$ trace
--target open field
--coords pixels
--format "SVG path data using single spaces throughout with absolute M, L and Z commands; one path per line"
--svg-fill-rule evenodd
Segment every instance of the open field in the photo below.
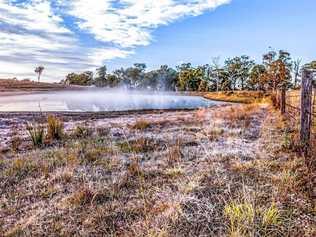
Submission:
M 315 206 L 307 192 L 306 168 L 303 160 L 294 150 L 287 122 L 267 104 L 255 104 L 243 105 L 235 104 L 201 110 L 134 113 L 111 117 L 100 117 L 92 119 L 82 117 L 72 120 L 72 127 L 67 126 L 62 137 L 56 140 L 47 138 L 41 148 L 33 148 L 31 143 L 21 147 L 16 136 L 12 132 L 11 149 L 2 152 L 0 163 L 0 235 L 9 236 L 68 236 L 72 235 L 81 236 L 315 236 L 316 232 Z M 66 123 L 72 119 L 58 115 Z M 16 113 L 14 119 L 19 117 Z
M 237 103 L 243 103 L 248 104 L 256 102 L 261 102 L 266 101 L 269 95 L 268 93 L 264 94 L 263 92 L 255 91 L 229 91 L 225 92 L 216 92 L 204 93 L 203 95 L 205 98 L 213 100 L 230 102 Z
M 0 96 L 3 95 L 12 95 L 29 93 L 39 91 L 47 91 L 66 90 L 77 89 L 81 88 L 77 86 L 67 86 L 62 84 L 56 83 L 50 83 L 40 82 L 40 83 L 28 80 L 24 80 L 4 79 L 0 79 Z

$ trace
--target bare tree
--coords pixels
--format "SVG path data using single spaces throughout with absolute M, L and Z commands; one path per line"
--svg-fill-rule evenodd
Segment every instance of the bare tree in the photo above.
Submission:
M 219 60 L 220 62 L 220 58 L 218 55 L 217 57 L 213 57 L 212 60 L 211 64 L 211 68 L 214 72 L 215 73 L 214 77 L 215 75 L 216 85 L 216 90 L 218 93 L 219 89 L 219 75 L 220 65 Z
M 39 74 L 38 75 L 38 82 L 40 82 L 40 78 L 43 71 L 44 71 L 44 67 L 43 66 L 39 66 L 35 68 L 35 73 Z
M 294 88 L 296 88 L 299 81 L 300 73 L 301 66 L 302 60 L 302 59 L 297 59 L 293 61 L 293 65 L 294 81 Z

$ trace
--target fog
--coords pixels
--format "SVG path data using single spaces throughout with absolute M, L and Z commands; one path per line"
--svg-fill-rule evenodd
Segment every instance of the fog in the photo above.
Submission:
M 28 111 L 38 111 L 49 112 L 53 111 L 86 112 L 115 111 L 139 110 L 154 109 L 189 109 L 205 107 L 209 107 L 218 104 L 218 102 L 211 101 L 198 96 L 190 96 L 178 95 L 174 93 L 163 93 L 143 91 L 114 90 L 96 89 L 87 89 L 87 90 L 52 92 L 47 92 L 9 96 L 4 96 L 0 97 L 0 111 L 19 111 L 23 112 Z

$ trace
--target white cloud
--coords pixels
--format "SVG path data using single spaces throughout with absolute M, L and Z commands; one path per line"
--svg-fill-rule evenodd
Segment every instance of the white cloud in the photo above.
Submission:
M 124 58 L 134 53 L 134 47 L 150 44 L 152 37 L 151 32 L 156 28 L 162 25 L 166 25 L 187 16 L 195 16 L 229 2 L 230 0 L 125 0 L 118 1 L 114 0 L 26 0 L 21 3 L 14 0 L 0 0 L 0 78 L 18 76 L 22 78 L 35 76 L 34 71 L 35 66 L 42 65 L 46 68 L 44 76 L 51 80 L 60 80 L 68 73 L 74 71 L 82 71 L 95 68 L 100 65 L 106 60 L 117 58 Z M 95 45 L 88 44 L 80 39 L 80 35 L 73 29 L 73 24 L 77 25 L 79 31 L 88 32 L 93 40 L 95 40 Z M 63 21 L 66 16 L 75 17 L 75 22 Z
M 161 25 L 165 25 L 186 16 L 194 16 L 202 14 L 204 11 L 214 9 L 219 6 L 230 2 L 230 0 L 185 0 L 181 1 L 171 0 L 121 0 L 119 6 L 117 1 L 109 0 L 73 0 L 68 5 L 69 9 L 68 13 L 78 19 L 77 23 L 80 29 L 85 30 L 94 35 L 96 39 L 106 42 L 112 42 L 123 47 L 132 47 L 140 45 L 148 45 L 151 40 L 151 30 Z

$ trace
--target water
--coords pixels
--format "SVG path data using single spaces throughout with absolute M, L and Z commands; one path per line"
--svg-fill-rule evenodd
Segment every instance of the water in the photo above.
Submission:
M 7 112 L 24 112 L 29 111 L 33 112 L 37 111 L 50 112 L 54 111 L 67 112 L 89 112 L 112 111 L 142 110 L 147 109 L 186 109 L 203 108 L 213 106 L 219 104 L 220 102 L 211 101 L 198 96 L 183 96 L 164 93 L 144 92 L 118 91 L 114 91 L 96 89 L 92 90 L 88 90 L 60 92 L 48 92 L 29 94 L 10 96 L 0 96 L 0 111 Z

